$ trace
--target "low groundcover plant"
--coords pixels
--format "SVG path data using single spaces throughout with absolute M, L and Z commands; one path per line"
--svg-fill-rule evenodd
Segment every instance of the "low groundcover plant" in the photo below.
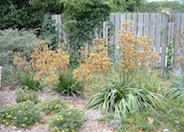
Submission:
M 49 123 L 50 128 L 51 126 L 51 131 L 54 132 L 74 132 L 78 131 L 78 130 L 82 125 L 84 120 L 83 116 L 83 112 L 75 109 L 71 109 L 69 106 L 68 108 L 61 111 L 52 117 Z
M 38 92 L 31 90 L 27 89 L 29 88 L 25 86 L 26 87 L 23 87 L 20 89 L 16 91 L 17 98 L 16 99 L 17 104 L 18 103 L 26 101 L 28 101 L 28 100 L 35 103 L 35 104 L 38 103 L 39 99 L 38 101 Z
M 60 111 L 62 109 L 64 109 L 69 105 L 63 101 L 64 100 L 57 98 L 59 97 L 55 97 L 51 99 L 49 99 L 47 100 L 38 105 L 38 108 L 43 112 L 45 113 L 43 114 L 48 114 L 53 111 L 56 113 Z
M 26 102 L 20 103 L 13 105 L 12 104 L 8 106 L 4 106 L 0 108 L 0 122 L 1 124 L 10 125 L 14 125 L 18 127 L 26 128 L 30 126 L 31 125 L 38 124 L 40 122 L 41 118 L 41 117 L 38 110 L 32 102 L 28 101 Z

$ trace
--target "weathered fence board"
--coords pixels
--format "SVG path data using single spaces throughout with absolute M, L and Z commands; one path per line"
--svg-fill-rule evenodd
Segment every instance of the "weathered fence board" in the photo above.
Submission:
M 178 55 L 179 51 L 178 53 L 179 49 L 178 50 L 179 39 L 178 38 L 175 34 L 174 38 L 174 59 L 173 68 L 176 69 L 177 69 L 178 65 L 177 60 L 176 62 L 176 58 L 177 58 L 179 54 Z M 177 31 L 179 34 L 181 26 L 180 23 L 180 13 L 176 13 L 174 16 L 174 29 L 176 31 L 174 31 L 176 35 Z

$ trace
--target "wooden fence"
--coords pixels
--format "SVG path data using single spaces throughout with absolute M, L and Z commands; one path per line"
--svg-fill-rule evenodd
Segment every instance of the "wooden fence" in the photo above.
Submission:
M 107 38 L 110 37 L 110 43 L 117 44 L 118 40 L 116 36 L 119 30 L 122 29 L 122 25 L 123 21 L 127 20 L 131 20 L 133 24 L 133 34 L 137 34 L 138 36 L 145 35 L 150 36 L 153 41 L 151 46 L 154 51 L 160 55 L 160 65 L 163 69 L 166 67 L 167 59 L 167 46 L 168 42 L 172 41 L 173 43 L 173 52 L 174 58 L 178 57 L 179 56 L 184 55 L 184 53 L 180 52 L 179 47 L 179 38 L 173 33 L 175 32 L 179 35 L 183 34 L 184 32 L 184 13 L 174 13 L 170 14 L 156 13 L 114 13 L 110 14 L 110 22 L 114 25 L 110 28 L 108 22 L 103 22 L 103 25 L 101 30 L 100 31 L 96 30 L 94 34 L 96 35 L 94 36 L 99 38 L 102 37 L 106 38 L 106 42 L 107 42 Z M 53 15 L 52 18 L 59 25 L 56 30 L 59 32 L 59 36 L 58 37 L 67 42 L 67 38 L 68 34 L 66 32 L 62 31 L 62 21 L 60 15 Z M 173 60 L 173 67 L 174 69 L 178 69 L 181 65 L 182 64 L 177 63 L 175 58 Z M 61 32 L 62 34 L 61 36 L 60 34 Z

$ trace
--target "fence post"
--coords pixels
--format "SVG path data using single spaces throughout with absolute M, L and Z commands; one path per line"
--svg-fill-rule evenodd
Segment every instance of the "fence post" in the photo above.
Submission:
M 0 66 L 0 90 L 2 90 L 2 66 Z

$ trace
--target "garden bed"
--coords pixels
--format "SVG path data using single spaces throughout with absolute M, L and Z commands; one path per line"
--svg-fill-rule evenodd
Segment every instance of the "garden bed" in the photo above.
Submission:
M 87 99 L 78 98 L 63 96 L 61 96 L 54 91 L 48 90 L 50 91 L 41 91 L 39 94 L 39 100 L 42 102 L 46 100 L 54 97 L 57 96 L 60 98 L 64 99 L 66 101 L 71 105 L 77 109 L 82 110 L 84 111 L 86 120 L 79 132 L 89 132 L 87 131 L 94 132 L 111 132 L 116 131 L 111 128 L 109 128 L 107 123 L 100 123 L 98 122 L 101 117 L 102 117 L 101 113 L 97 110 L 88 110 L 86 107 L 87 104 L 89 100 Z M 38 124 L 31 127 L 32 128 L 26 129 L 18 128 L 14 126 L 12 126 L 0 125 L 0 132 L 38 132 L 36 131 L 43 132 L 49 132 L 50 130 L 49 125 L 48 127 L 48 122 L 50 118 L 50 116 L 44 116 L 44 122 Z M 15 104 L 16 102 L 16 95 L 15 90 L 5 89 L 2 91 L 0 91 L 0 105 L 4 105 Z

